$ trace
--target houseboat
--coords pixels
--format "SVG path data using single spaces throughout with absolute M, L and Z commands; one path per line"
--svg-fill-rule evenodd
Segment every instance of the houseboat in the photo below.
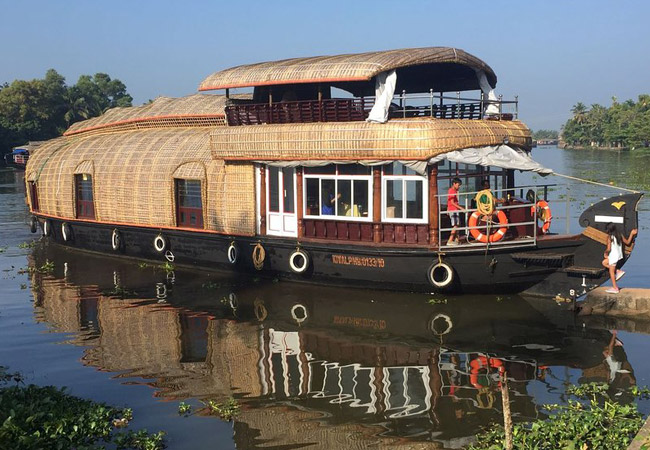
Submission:
M 21 148 L 17 147 L 13 149 L 12 148 L 12 152 L 5 155 L 5 161 L 6 165 L 14 167 L 20 169 L 24 169 L 29 158 L 29 151 L 25 148 Z
M 633 193 L 601 201 L 583 212 L 579 222 L 586 230 L 574 236 L 553 233 L 547 185 L 525 186 L 515 181 L 515 171 L 552 172 L 531 159 L 531 132 L 518 118 L 518 103 L 495 96 L 497 77 L 487 63 L 457 48 L 432 47 L 302 58 L 239 66 L 211 74 L 199 86 L 200 93 L 182 98 L 160 98 L 145 106 L 111 109 L 99 117 L 73 124 L 61 137 L 44 143 L 28 162 L 25 177 L 34 233 L 38 229 L 57 244 L 105 253 L 210 268 L 225 268 L 296 281 L 426 292 L 517 292 L 567 298 L 592 289 L 608 279 L 600 263 L 606 242 L 605 225 L 613 221 L 626 233 L 637 226 L 637 205 L 642 194 Z M 461 179 L 460 212 L 447 209 L 450 186 L 455 178 Z

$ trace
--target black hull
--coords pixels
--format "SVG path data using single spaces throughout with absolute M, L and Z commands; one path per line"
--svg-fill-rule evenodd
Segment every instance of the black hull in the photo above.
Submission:
M 408 248 L 380 247 L 309 241 L 298 242 L 295 238 L 231 236 L 181 230 L 109 225 L 100 223 L 39 217 L 41 230 L 47 220 L 50 240 L 65 246 L 110 255 L 155 261 L 162 265 L 173 258 L 173 265 L 197 267 L 213 270 L 228 270 L 266 277 L 321 284 L 419 292 L 483 293 L 514 293 L 527 291 L 531 294 L 554 297 L 560 295 L 568 298 L 572 291 L 579 294 L 583 289 L 583 277 L 566 273 L 556 262 L 537 264 L 515 258 L 523 252 L 528 255 L 555 253 L 587 255 L 595 261 L 600 261 L 596 255 L 602 254 L 602 245 L 581 236 L 568 236 L 564 238 L 540 239 L 536 246 L 468 249 L 444 254 L 425 248 Z M 453 269 L 453 281 L 444 288 L 437 288 L 429 281 L 428 272 L 441 259 Z M 296 273 L 289 265 L 290 256 L 298 247 L 306 252 L 311 260 L 303 273 Z M 264 248 L 265 256 L 261 269 L 256 269 L 253 257 L 254 248 L 259 244 Z M 590 276 L 588 290 L 603 283 L 607 275 L 602 271 L 596 276 Z M 164 237 L 166 244 L 164 252 L 154 249 L 154 239 L 159 235 Z M 239 254 L 234 264 L 228 261 L 228 248 L 234 243 Z M 118 248 L 114 250 L 112 238 L 115 229 L 121 234 Z M 552 276 L 554 282 L 544 286 L 543 281 Z M 62 227 L 65 222 L 67 229 L 67 240 L 63 234 Z

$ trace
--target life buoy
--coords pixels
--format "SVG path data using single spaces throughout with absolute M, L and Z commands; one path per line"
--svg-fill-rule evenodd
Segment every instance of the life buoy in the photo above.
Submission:
M 260 242 L 253 248 L 252 258 L 254 266 L 256 270 L 262 270 L 263 268 L 266 254 L 264 249 Z
M 38 228 L 38 220 L 35 216 L 31 216 L 30 223 L 30 229 L 31 233 L 36 233 L 36 232 Z
M 438 263 L 434 264 L 429 268 L 428 275 L 429 282 L 435 287 L 441 289 L 449 287 L 453 283 L 454 279 L 454 271 L 450 264 L 440 261 Z
M 303 323 L 304 321 L 308 319 L 308 315 L 307 308 L 303 305 L 299 303 L 292 307 L 291 312 L 292 317 L 297 324 L 299 325 Z
M 239 253 L 239 251 L 235 241 L 232 241 L 229 246 L 227 250 L 227 258 L 229 263 L 234 265 L 237 261 Z
M 68 242 L 72 240 L 72 230 L 70 226 L 67 222 L 63 222 L 61 225 L 61 229 L 62 237 L 64 242 Z
M 483 243 L 496 242 L 502 239 L 506 233 L 508 221 L 505 213 L 501 210 L 496 211 L 496 215 L 500 226 L 496 231 L 490 234 L 483 234 L 477 226 L 480 217 L 486 217 L 477 210 L 473 212 L 468 221 L 468 227 L 470 227 L 470 234 L 475 240 Z M 491 220 L 492 215 L 488 215 L 489 220 Z
M 488 358 L 482 355 L 470 361 L 470 382 L 472 386 L 480 390 L 485 387 L 479 383 L 479 377 L 481 370 L 485 370 L 486 375 L 491 368 L 497 369 L 500 377 L 502 377 L 505 372 L 505 367 L 502 360 L 495 358 Z M 499 386 L 502 384 L 499 380 Z
M 531 206 L 531 215 L 535 217 L 535 213 L 537 210 L 537 218 L 543 220 L 543 223 L 540 229 L 541 233 L 545 235 L 549 231 L 552 219 L 552 215 L 550 207 L 545 200 L 540 200 L 533 206 Z
M 51 226 L 52 228 L 51 221 L 48 219 L 44 219 L 42 227 L 44 237 L 45 236 L 50 236 L 51 234 Z
M 440 313 L 433 317 L 429 322 L 429 328 L 432 333 L 438 336 L 444 335 L 448 333 L 452 330 L 453 326 L 452 319 L 448 315 Z M 444 330 L 436 324 L 443 321 L 444 325 Z
M 163 253 L 167 247 L 168 245 L 166 238 L 161 234 L 158 234 L 154 239 L 153 243 L 154 245 L 154 249 L 159 253 Z
M 310 258 L 308 253 L 298 247 L 289 257 L 289 265 L 291 269 L 294 273 L 301 274 L 305 272 L 309 268 L 310 262 Z
M 258 321 L 263 322 L 266 318 L 268 316 L 268 312 L 265 306 L 263 301 L 257 298 L 254 302 L 254 310 L 256 317 Z
M 118 229 L 114 229 L 112 233 L 111 240 L 111 246 L 114 251 L 119 251 L 122 247 L 122 236 Z

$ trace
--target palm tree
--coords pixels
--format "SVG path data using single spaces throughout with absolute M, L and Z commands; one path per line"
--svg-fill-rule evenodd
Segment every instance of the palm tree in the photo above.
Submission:
M 587 107 L 581 102 L 578 102 L 572 107 L 571 112 L 572 112 L 577 123 L 581 124 L 583 123 L 585 119 L 585 115 L 587 111 Z

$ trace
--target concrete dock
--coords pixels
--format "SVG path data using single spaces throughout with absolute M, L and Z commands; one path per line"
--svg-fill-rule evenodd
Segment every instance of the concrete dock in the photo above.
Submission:
M 638 288 L 622 288 L 618 294 L 610 294 L 605 291 L 609 288 L 603 287 L 599 287 L 588 293 L 584 301 L 579 302 L 580 311 L 580 315 L 604 315 L 645 320 L 650 320 L 650 289 Z
M 587 294 L 585 300 L 578 303 L 580 316 L 588 316 L 589 322 L 593 320 L 600 323 L 600 327 L 611 329 L 623 329 L 627 331 L 650 334 L 650 289 L 636 288 L 622 288 L 618 294 L 606 293 L 607 287 L 600 287 Z M 633 440 L 627 450 L 633 450 L 650 449 L 650 417 Z

